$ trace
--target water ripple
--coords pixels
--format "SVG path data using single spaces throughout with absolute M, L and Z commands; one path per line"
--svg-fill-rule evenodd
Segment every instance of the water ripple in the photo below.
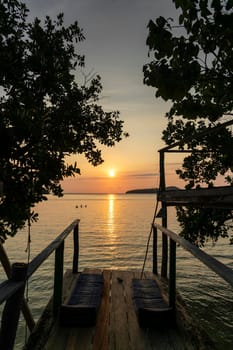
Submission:
M 76 218 L 80 218 L 80 245 L 79 268 L 81 270 L 87 267 L 109 268 L 116 269 L 141 269 L 146 249 L 146 245 L 155 206 L 155 195 L 116 195 L 112 196 L 106 195 L 66 195 L 61 199 L 50 197 L 47 202 L 39 204 L 37 208 L 40 215 L 40 220 L 32 228 L 31 259 L 43 249 L 67 226 Z M 198 321 L 215 340 L 218 350 L 231 350 L 233 341 L 233 305 L 232 298 L 233 292 L 231 287 L 180 247 L 177 248 L 177 287 L 187 304 Z M 36 274 L 31 277 L 29 285 L 29 300 L 34 317 L 38 319 L 52 292 L 53 282 L 54 256 L 52 256 L 39 269 Z M 17 261 L 27 261 L 25 250 L 27 242 L 27 230 L 25 229 L 14 238 L 6 241 L 6 248 L 12 262 Z M 227 265 L 233 268 L 232 247 L 222 239 L 217 245 L 206 247 L 206 251 Z M 65 242 L 65 269 L 72 266 L 73 243 L 71 234 Z M 175 208 L 169 208 L 169 228 L 178 233 L 179 227 L 175 219 Z M 20 322 L 15 349 L 21 349 L 24 339 L 24 323 Z M 152 261 L 151 247 L 150 247 L 146 269 L 151 270 Z M 161 258 L 161 239 L 159 236 L 158 247 L 158 254 Z M 1 269 L 0 281 L 5 280 L 5 275 Z

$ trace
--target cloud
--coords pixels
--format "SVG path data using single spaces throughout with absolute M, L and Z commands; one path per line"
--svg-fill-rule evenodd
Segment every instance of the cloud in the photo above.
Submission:
M 139 178 L 142 177 L 140 178 L 151 177 L 155 177 L 159 176 L 159 173 L 141 173 L 137 174 L 130 174 L 125 176 L 128 177 L 135 177 Z
M 144 178 L 158 177 L 159 175 L 159 173 L 139 173 L 125 174 L 121 173 L 123 174 L 118 174 L 116 177 L 112 178 L 106 175 L 107 176 L 90 176 L 80 175 L 74 178 L 69 179 L 74 181 L 78 180 L 79 181 L 86 181 L 95 180 L 93 181 L 106 180 L 113 181 L 118 179 L 120 180 L 124 179 L 137 178 Z

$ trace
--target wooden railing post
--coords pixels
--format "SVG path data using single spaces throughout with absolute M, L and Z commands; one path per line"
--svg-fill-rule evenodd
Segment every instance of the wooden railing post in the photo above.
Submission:
M 168 253 L 168 240 L 167 236 L 163 233 L 162 234 L 162 255 L 161 272 L 161 276 L 166 278 L 167 276 Z M 165 178 L 165 156 L 164 151 L 160 151 L 160 191 L 165 191 L 166 187 Z M 162 225 L 163 227 L 167 227 L 167 208 L 166 203 L 162 201 L 161 205 L 162 209 L 163 216 L 162 217 Z
M 153 269 L 152 267 L 153 274 L 158 274 L 157 263 L 157 229 L 154 225 L 153 227 Z
M 0 242 L 0 260 L 3 267 L 8 278 L 9 280 L 11 277 L 12 269 L 11 264 L 8 257 L 6 252 L 2 244 Z M 26 300 L 24 299 L 23 298 L 22 305 L 22 312 L 24 316 L 25 320 L 30 331 L 31 333 L 34 328 L 35 326 L 35 322 L 33 318 L 33 317 Z
M 56 250 L 55 253 L 55 264 L 54 281 L 54 285 L 53 304 L 53 313 L 54 317 L 57 316 L 60 307 L 62 302 L 62 298 L 63 280 L 63 275 L 64 255 L 64 240 L 63 240 Z
M 170 255 L 169 274 L 169 306 L 174 308 L 175 307 L 176 295 L 176 242 L 170 238 Z
M 167 237 L 163 232 L 162 235 L 162 255 L 161 272 L 161 276 L 165 278 L 167 277 L 167 272 L 168 256 L 168 241 Z
M 2 315 L 1 329 L 0 334 L 0 349 L 9 350 L 13 350 L 19 318 L 20 316 L 20 311 L 23 299 L 26 281 L 27 271 L 27 264 L 21 263 L 16 263 L 12 265 L 12 271 L 11 280 L 15 282 L 23 282 L 21 287 L 14 294 L 10 296 L 6 302 Z
M 79 254 L 79 221 L 75 227 L 74 226 L 73 235 L 73 252 L 74 250 L 73 257 L 73 270 L 72 268 L 73 273 L 78 273 Z

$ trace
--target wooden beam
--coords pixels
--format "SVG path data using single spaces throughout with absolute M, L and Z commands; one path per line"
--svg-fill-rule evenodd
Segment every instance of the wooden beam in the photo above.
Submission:
M 175 190 L 161 191 L 158 195 L 158 199 L 163 202 L 170 206 L 181 205 L 198 205 L 208 207 L 224 207 L 233 208 L 233 186 L 219 186 L 221 187 L 207 188 L 187 190 Z

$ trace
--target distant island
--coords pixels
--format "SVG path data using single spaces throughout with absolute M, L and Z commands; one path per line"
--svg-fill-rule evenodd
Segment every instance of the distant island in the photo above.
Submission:
M 158 188 L 147 188 L 143 189 L 137 189 L 129 190 L 124 193 L 128 194 L 153 194 L 158 192 Z M 168 190 L 179 190 L 179 188 L 175 186 L 169 186 L 165 189 Z

